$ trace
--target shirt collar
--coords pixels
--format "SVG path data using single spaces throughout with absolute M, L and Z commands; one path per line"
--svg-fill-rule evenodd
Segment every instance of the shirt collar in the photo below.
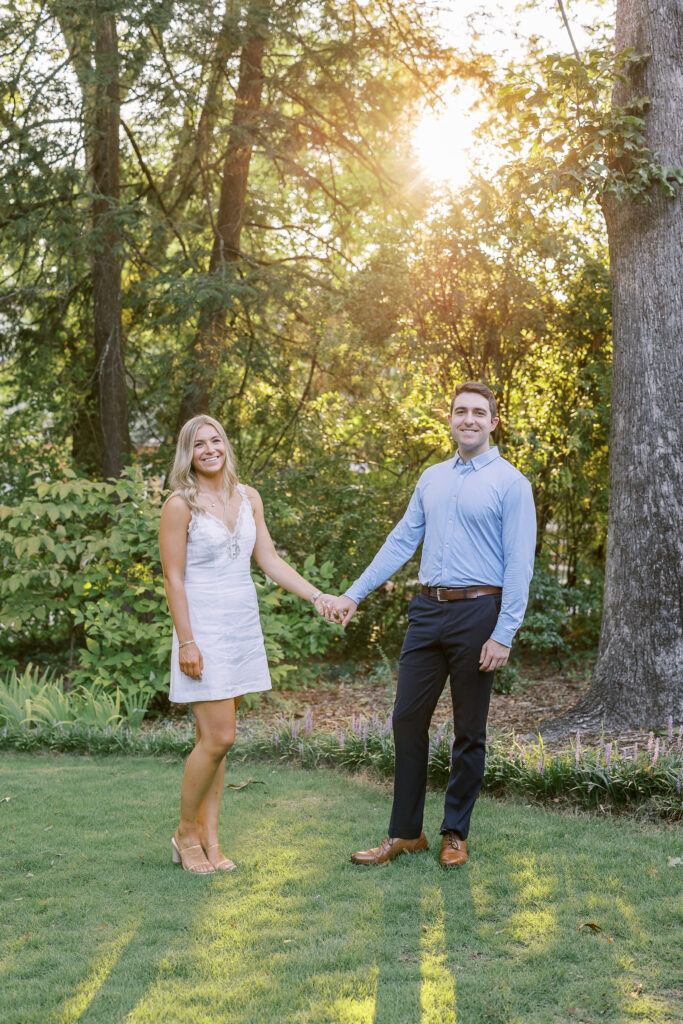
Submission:
M 491 446 L 488 450 L 474 457 L 465 464 L 458 451 L 456 454 L 453 467 L 464 466 L 470 466 L 477 471 L 483 468 L 495 459 L 499 457 L 498 446 Z

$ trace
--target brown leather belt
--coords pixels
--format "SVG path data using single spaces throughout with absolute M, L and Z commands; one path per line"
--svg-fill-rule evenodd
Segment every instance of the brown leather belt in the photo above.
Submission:
M 421 589 L 422 593 L 431 597 L 435 598 L 440 602 L 445 602 L 477 598 L 483 596 L 493 595 L 502 593 L 502 587 L 484 585 L 480 585 L 463 588 L 429 587 L 422 585 Z

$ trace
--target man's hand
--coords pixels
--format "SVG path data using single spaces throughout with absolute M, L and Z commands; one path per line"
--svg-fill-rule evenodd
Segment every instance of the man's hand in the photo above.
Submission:
M 489 672 L 502 667 L 507 663 L 510 651 L 510 647 L 505 646 L 490 638 L 484 645 L 482 649 L 479 661 L 479 667 L 481 672 Z
M 345 627 L 353 616 L 357 608 L 357 604 L 347 596 L 343 595 L 329 599 L 325 609 L 325 617 L 328 621 L 338 623 Z

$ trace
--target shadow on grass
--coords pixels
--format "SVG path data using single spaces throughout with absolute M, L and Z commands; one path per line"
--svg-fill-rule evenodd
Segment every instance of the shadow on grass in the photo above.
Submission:
M 23 1022 L 189 1024 L 227 1020 L 232 1024 L 411 1024 L 575 1020 L 678 1020 L 681 996 L 672 991 L 676 954 L 666 936 L 676 933 L 676 897 L 666 859 L 677 851 L 674 832 L 643 830 L 627 824 L 582 820 L 482 799 L 475 810 L 471 864 L 445 873 L 437 862 L 442 797 L 430 793 L 426 809 L 431 849 L 376 869 L 350 865 L 349 852 L 383 837 L 390 803 L 386 789 L 328 772 L 304 772 L 263 764 L 233 767 L 232 782 L 252 775 L 266 784 L 225 791 L 223 820 L 226 851 L 238 862 L 238 872 L 202 879 L 171 866 L 169 844 L 182 766 L 154 761 L 11 757 L 0 791 L 13 797 L 0 811 L 11 814 L 12 844 L 5 882 L 12 878 L 14 897 L 14 934 L 5 945 L 1 981 L 9 1019 Z

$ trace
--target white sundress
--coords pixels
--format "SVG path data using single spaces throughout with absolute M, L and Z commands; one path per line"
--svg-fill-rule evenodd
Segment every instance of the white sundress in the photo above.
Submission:
M 181 671 L 178 659 L 178 638 L 174 628 L 173 635 L 170 693 L 170 702 L 179 703 L 230 698 L 247 693 L 272 689 L 259 617 L 256 591 L 250 572 L 250 560 L 256 538 L 256 528 L 252 508 L 243 485 L 237 484 L 242 498 L 234 531 L 230 531 L 222 521 L 209 513 L 192 510 L 188 531 L 184 585 L 187 598 L 192 634 L 203 657 L 202 679 L 196 680 Z

